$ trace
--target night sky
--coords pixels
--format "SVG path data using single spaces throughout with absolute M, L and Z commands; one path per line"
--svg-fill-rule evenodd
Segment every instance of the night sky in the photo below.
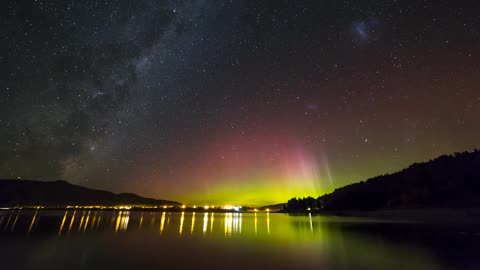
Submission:
M 252 205 L 283 202 L 294 196 L 318 196 L 344 185 L 377 175 L 397 171 L 414 162 L 425 161 L 442 154 L 474 149 L 480 147 L 480 0 L 423 0 L 381 1 L 368 0 L 262 1 L 130 1 L 124 0 L 92 1 L 54 0 L 20 1 L 2 1 L 0 16 L 0 178 L 66 180 L 74 184 L 120 192 L 134 192 L 144 196 L 176 200 L 191 204 L 214 204 L 229 203 Z

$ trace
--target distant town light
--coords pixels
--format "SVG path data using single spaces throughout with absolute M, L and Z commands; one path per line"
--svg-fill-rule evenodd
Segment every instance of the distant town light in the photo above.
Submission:
M 231 210 L 238 211 L 243 207 L 239 206 L 235 206 L 227 205 L 222 208 L 225 210 Z

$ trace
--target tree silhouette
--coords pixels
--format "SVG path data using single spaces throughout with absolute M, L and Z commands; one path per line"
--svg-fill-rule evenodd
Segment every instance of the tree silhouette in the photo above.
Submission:
M 302 212 L 308 209 L 315 210 L 367 210 L 390 209 L 421 208 L 432 207 L 432 208 L 461 207 L 467 208 L 480 206 L 480 161 L 480 151 L 476 149 L 472 152 L 462 152 L 451 155 L 444 155 L 424 163 L 415 163 L 403 170 L 396 173 L 379 176 L 357 183 L 338 188 L 333 192 L 314 199 L 310 197 L 298 199 L 294 198 L 288 201 L 283 210 L 289 212 Z

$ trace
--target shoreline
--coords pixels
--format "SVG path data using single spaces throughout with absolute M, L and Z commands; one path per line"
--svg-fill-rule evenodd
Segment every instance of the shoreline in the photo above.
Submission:
M 144 211 L 155 212 L 192 212 L 237 213 L 266 213 L 277 214 L 300 215 L 310 215 L 332 217 L 341 217 L 381 219 L 395 221 L 432 222 L 445 222 L 456 223 L 473 222 L 480 223 L 480 208 L 425 208 L 405 209 L 383 210 L 361 211 L 355 210 L 331 211 L 316 211 L 294 212 L 257 210 L 259 211 L 247 210 L 239 211 L 220 209 L 188 208 L 170 207 L 166 208 L 162 207 L 109 206 L 87 206 L 65 207 L 29 206 L 20 206 L 8 207 L 2 206 L 0 211 L 32 210 L 59 211 L 89 210 L 108 211 L 127 211 L 140 212 Z
M 334 217 L 355 218 L 368 218 L 389 221 L 397 221 L 423 223 L 476 223 L 480 224 L 480 208 L 415 208 L 413 209 L 378 210 L 366 211 L 355 211 L 351 210 L 337 211 L 314 211 L 310 212 L 312 215 L 317 215 Z M 298 214 L 309 213 L 309 212 L 297 213 L 293 213 L 283 212 L 289 214 Z

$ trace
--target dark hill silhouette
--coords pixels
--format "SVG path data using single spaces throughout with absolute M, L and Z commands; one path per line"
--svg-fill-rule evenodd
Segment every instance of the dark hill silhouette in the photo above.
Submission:
M 428 208 L 480 208 L 480 150 L 475 150 L 471 152 L 456 153 L 452 155 L 444 155 L 424 163 L 416 163 L 403 170 L 396 173 L 379 176 L 337 189 L 332 193 L 324 195 L 316 199 L 311 197 L 307 198 L 289 200 L 284 210 L 288 212 L 306 211 L 309 207 L 312 210 L 340 211 L 347 210 L 374 210 L 397 209 Z
M 119 205 L 146 205 L 150 206 L 159 205 L 179 205 L 179 203 L 171 201 L 146 198 L 130 193 L 115 194 L 107 191 L 91 189 L 76 185 L 74 185 L 62 180 L 54 181 L 8 180 L 0 180 L 0 206 L 12 206 L 39 205 L 57 207 L 61 207 L 69 205 L 100 205 L 104 206 Z

